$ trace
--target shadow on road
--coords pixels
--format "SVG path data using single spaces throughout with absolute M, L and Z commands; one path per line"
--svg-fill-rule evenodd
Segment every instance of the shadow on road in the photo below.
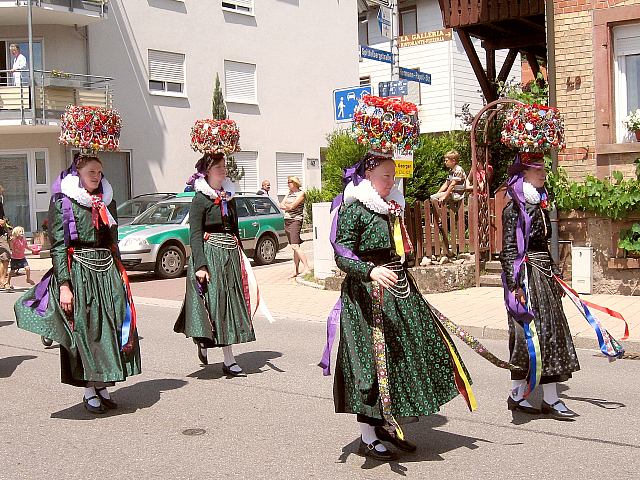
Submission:
M 37 356 L 29 355 L 22 356 L 17 356 L 2 358 L 0 358 L 0 378 L 9 378 L 15 371 L 20 364 L 25 361 L 37 358 Z
M 448 423 L 446 417 L 436 414 L 427 417 L 421 418 L 419 422 L 409 425 L 404 425 L 403 429 L 407 439 L 415 443 L 418 447 L 417 451 L 413 453 L 404 452 L 387 443 L 387 447 L 391 448 L 400 456 L 398 460 L 390 462 L 383 462 L 366 457 L 361 468 L 365 470 L 376 468 L 388 464 L 389 470 L 404 477 L 409 468 L 403 464 L 427 461 L 444 461 L 443 454 L 463 447 L 472 450 L 480 448 L 479 442 L 490 443 L 494 442 L 480 438 L 464 436 L 443 431 L 436 429 Z M 359 437 L 344 447 L 337 463 L 345 463 L 351 454 L 359 455 L 358 448 L 360 441 Z
M 270 361 L 276 358 L 282 357 L 282 353 L 274 351 L 255 351 L 242 353 L 236 356 L 236 360 L 239 366 L 244 370 L 247 375 L 264 373 L 263 367 L 267 367 L 281 373 L 285 372 Z M 186 376 L 202 380 L 212 380 L 221 378 L 226 376 L 222 371 L 222 362 L 205 366 L 201 369 Z
M 178 389 L 186 385 L 186 381 L 178 379 L 155 379 L 136 383 L 111 392 L 112 399 L 118 403 L 119 408 L 115 410 L 111 410 L 102 415 L 97 415 L 91 414 L 86 411 L 82 402 L 57 412 L 51 414 L 51 418 L 75 420 L 89 420 L 102 417 L 109 417 L 134 413 L 138 410 L 151 407 L 159 401 L 162 392 Z M 78 395 L 81 395 L 81 390 L 78 388 Z
M 0 321 L 0 327 L 2 327 L 10 325 L 14 323 L 14 321 Z
M 592 404 L 600 408 L 612 410 L 626 407 L 626 404 L 614 401 L 610 401 L 603 399 L 594 398 L 586 397 L 573 397 L 562 393 L 570 389 L 566 384 L 561 384 L 558 386 L 558 390 L 560 393 L 561 399 L 568 399 L 568 400 L 584 402 Z

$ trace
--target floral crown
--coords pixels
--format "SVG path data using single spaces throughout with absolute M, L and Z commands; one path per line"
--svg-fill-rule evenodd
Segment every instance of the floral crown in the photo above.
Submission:
M 191 131 L 191 148 L 195 151 L 205 154 L 223 154 L 228 155 L 240 151 L 239 140 L 239 130 L 235 122 L 231 120 L 202 119 L 196 121 Z
M 358 143 L 369 146 L 372 151 L 388 153 L 397 150 L 401 152 L 408 152 L 414 149 L 417 145 L 419 137 L 419 123 L 416 104 L 395 99 L 365 95 L 360 101 L 354 113 L 352 133 Z
M 553 148 L 563 149 L 565 145 L 563 121 L 557 108 L 533 104 L 516 104 L 508 113 L 501 134 L 501 140 L 503 144 L 517 149 L 524 152 L 546 152 Z
M 102 151 L 117 151 L 119 147 L 119 141 L 122 123 L 120 115 L 114 110 L 101 107 L 81 106 L 72 105 L 67 107 L 61 118 L 61 132 L 59 138 L 59 144 L 79 148 L 84 152 L 95 153 Z

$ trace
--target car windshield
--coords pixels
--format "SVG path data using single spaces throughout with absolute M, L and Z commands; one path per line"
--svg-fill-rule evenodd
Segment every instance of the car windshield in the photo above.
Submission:
M 146 199 L 132 199 L 125 202 L 120 205 L 117 209 L 118 217 L 134 217 L 145 211 L 151 204 L 157 203 L 161 199 L 144 198 Z
M 150 208 L 139 217 L 131 224 L 136 225 L 169 224 L 181 224 L 189 212 L 190 203 L 184 202 L 163 202 L 155 205 Z

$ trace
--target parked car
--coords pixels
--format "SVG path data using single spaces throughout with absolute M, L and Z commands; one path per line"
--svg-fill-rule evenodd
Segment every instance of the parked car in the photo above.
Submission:
M 178 193 L 174 198 L 159 202 L 140 215 L 129 225 L 119 228 L 119 244 L 123 265 L 130 270 L 153 271 L 161 278 L 174 278 L 180 276 L 191 253 L 189 242 L 189 211 L 195 192 Z M 236 201 L 242 245 L 247 256 L 252 257 L 257 265 L 272 264 L 278 251 L 287 245 L 286 235 L 284 229 L 284 216 L 271 198 L 253 194 L 237 194 Z
M 163 200 L 175 197 L 176 193 L 151 193 L 138 195 L 124 202 L 117 208 L 118 220 L 118 224 L 122 226 L 130 224 L 134 218 L 141 214 L 151 206 Z

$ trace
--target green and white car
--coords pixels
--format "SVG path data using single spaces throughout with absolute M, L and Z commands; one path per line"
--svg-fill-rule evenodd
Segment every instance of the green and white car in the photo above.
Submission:
M 131 224 L 119 228 L 119 247 L 124 266 L 129 270 L 153 271 L 161 278 L 174 278 L 180 276 L 191 253 L 189 242 L 189 211 L 194 192 L 180 193 L 174 198 L 157 203 L 137 217 Z M 243 248 L 248 257 L 253 257 L 257 265 L 272 264 L 278 251 L 287 245 L 283 214 L 272 199 L 264 195 L 237 194 L 235 198 L 239 220 L 239 228 Z

